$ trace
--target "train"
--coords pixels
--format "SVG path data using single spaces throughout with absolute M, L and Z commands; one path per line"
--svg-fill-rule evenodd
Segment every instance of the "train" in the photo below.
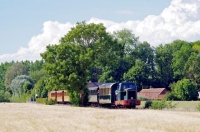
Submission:
M 137 99 L 137 88 L 135 83 L 131 82 L 112 83 L 92 83 L 88 84 L 89 94 L 89 99 L 88 104 L 91 106 L 110 107 L 118 107 L 135 108 L 136 106 L 141 104 L 140 100 Z M 58 103 L 66 104 L 70 104 L 69 96 L 67 94 L 67 90 L 61 90 L 57 91 L 52 91 L 48 93 L 48 99 L 55 99 L 57 102 Z

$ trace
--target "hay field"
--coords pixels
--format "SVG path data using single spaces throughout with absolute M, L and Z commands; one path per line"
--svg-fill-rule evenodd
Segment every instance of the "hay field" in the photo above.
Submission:
M 144 110 L 140 109 L 132 110 L 134 109 L 126 110 L 105 109 L 97 108 L 82 108 L 74 107 L 59 105 L 50 106 L 46 105 L 29 103 L 0 103 L 0 131 L 3 132 L 123 132 L 169 132 L 198 132 L 200 129 L 200 112 L 169 111 L 165 110 Z

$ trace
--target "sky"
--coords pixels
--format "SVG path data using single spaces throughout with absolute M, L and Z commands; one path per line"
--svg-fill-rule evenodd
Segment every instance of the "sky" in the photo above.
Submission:
M 155 47 L 163 44 L 170 43 L 177 39 L 184 40 L 190 42 L 200 40 L 200 0 L 129 0 L 123 1 L 103 0 L 99 1 L 93 0 L 61 0 L 57 1 L 53 0 L 36 0 L 32 1 L 24 0 L 0 0 L 0 63 L 4 62 L 28 60 L 34 61 L 42 59 L 39 54 L 45 52 L 46 46 L 50 44 L 58 44 L 60 38 L 67 34 L 76 22 L 86 21 L 88 23 L 103 23 L 108 32 L 112 33 L 114 31 L 121 30 L 125 28 L 130 29 L 137 37 L 138 35 L 141 42 L 146 41 Z

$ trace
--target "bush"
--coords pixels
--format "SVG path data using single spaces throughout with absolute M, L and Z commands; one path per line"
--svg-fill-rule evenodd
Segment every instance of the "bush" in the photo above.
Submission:
M 73 106 L 79 106 L 81 101 L 80 98 L 80 94 L 79 93 L 75 91 L 71 92 L 68 91 L 69 96 L 70 98 L 70 102 L 71 102 Z
M 179 99 L 174 95 L 175 94 L 171 92 L 167 92 L 166 96 L 165 94 L 165 99 L 168 100 L 172 101 L 173 100 L 177 100 L 175 101 L 179 100 L 181 99 Z
M 154 109 L 160 109 L 160 110 L 167 107 L 166 102 L 165 100 L 157 101 L 159 100 L 154 100 L 152 103 L 151 108 Z
M 151 100 L 147 100 L 145 103 L 144 109 L 145 108 L 150 108 L 152 104 L 152 101 Z
M 153 101 L 151 107 L 149 108 L 156 109 L 162 110 L 164 108 L 175 108 L 177 104 L 172 104 L 172 101 L 167 102 L 164 98 L 163 100 L 160 101 L 156 100 Z
M 20 103 L 30 101 L 30 95 L 26 94 L 23 94 L 19 97 L 14 97 L 12 96 L 11 100 L 12 102 L 16 102 Z
M 48 98 L 36 98 L 36 102 L 41 104 L 45 104 L 47 99 Z
M 48 100 L 49 99 L 46 99 L 45 104 L 48 105 L 52 105 L 56 104 L 57 101 L 52 99 Z
M 0 95 L 0 102 L 10 102 L 10 100 L 6 98 L 5 97 L 4 95 Z
M 139 99 L 137 100 L 145 101 L 149 100 L 145 97 L 141 96 L 137 98 Z

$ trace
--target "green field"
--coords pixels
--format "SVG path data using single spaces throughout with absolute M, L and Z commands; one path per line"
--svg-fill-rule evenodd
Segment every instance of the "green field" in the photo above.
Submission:
M 200 101 L 172 101 L 172 104 L 176 104 L 176 108 L 175 106 L 174 110 L 180 110 L 183 111 L 181 110 L 186 111 L 197 111 L 197 108 L 195 108 L 199 105 L 197 104 L 200 104 Z M 136 108 L 144 108 L 145 102 L 146 101 L 141 101 L 141 105 Z

